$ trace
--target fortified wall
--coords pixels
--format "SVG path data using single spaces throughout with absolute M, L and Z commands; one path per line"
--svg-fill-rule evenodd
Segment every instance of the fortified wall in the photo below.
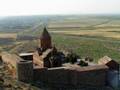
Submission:
M 74 68 L 68 67 L 49 68 L 40 68 L 38 67 L 34 68 L 34 80 L 37 81 L 37 80 L 42 82 L 52 84 L 50 85 L 55 85 L 60 87 L 65 86 L 73 86 L 77 87 L 82 85 L 86 86 L 84 85 L 91 86 L 98 86 L 96 87 L 105 86 L 106 84 L 106 78 L 108 67 L 104 65 L 100 65 L 98 66 L 93 67 L 93 66 Z
M 1 54 L 1 58 L 3 62 L 4 64 L 5 62 L 5 65 L 9 71 L 13 76 L 13 77 L 19 79 L 17 80 L 22 81 L 29 82 L 33 80 L 32 77 L 33 79 L 33 64 L 32 60 L 28 60 L 30 61 L 26 60 L 23 59 L 17 55 L 8 53 L 9 52 L 2 52 Z
M 90 66 L 82 67 L 74 67 L 76 66 L 71 67 L 67 66 L 69 67 L 61 67 L 49 68 L 45 68 L 47 67 L 42 68 L 38 66 L 34 66 L 33 62 L 29 60 L 24 60 L 19 57 L 19 59 L 17 62 L 18 56 L 16 56 L 17 58 L 13 57 L 15 58 L 9 58 L 9 60 L 7 60 L 7 62 L 8 62 L 12 63 L 10 64 L 13 68 L 16 73 L 15 72 L 16 77 L 19 81 L 28 82 L 26 83 L 34 82 L 38 82 L 47 83 L 53 85 L 51 84 L 58 86 L 75 86 L 75 87 L 83 85 L 94 86 L 105 86 L 106 84 L 106 78 L 108 67 L 105 65 Z M 2 60 L 6 63 L 6 57 L 2 57 Z M 12 54 L 9 54 L 10 57 L 12 57 Z M 8 53 L 4 53 L 4 55 L 7 54 L 8 56 Z M 10 62 L 11 60 L 15 62 Z

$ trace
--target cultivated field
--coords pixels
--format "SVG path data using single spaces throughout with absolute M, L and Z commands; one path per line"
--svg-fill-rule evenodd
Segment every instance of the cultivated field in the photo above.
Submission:
M 74 35 L 79 36 L 80 35 L 93 36 L 106 37 L 108 37 L 116 39 L 120 39 L 120 30 L 114 29 L 116 30 L 110 29 L 112 30 L 108 29 L 98 29 L 96 30 L 70 30 L 72 31 L 66 30 L 67 31 L 63 30 L 65 31 L 59 30 L 51 30 L 51 32 L 56 33 L 58 33 L 70 35 Z
M 0 38 L 7 38 L 16 39 L 17 38 L 17 34 L 15 33 L 0 33 Z
M 47 22 L 47 24 L 48 30 L 51 34 L 52 36 L 53 44 L 55 44 L 58 49 L 66 50 L 71 51 L 71 50 L 76 53 L 82 57 L 90 56 L 94 58 L 95 62 L 97 62 L 97 60 L 105 55 L 107 55 L 110 57 L 111 57 L 117 61 L 120 62 L 120 16 L 98 16 L 92 15 L 94 16 L 59 16 L 49 17 L 49 19 Z M 6 41 L 1 42 L 0 45 L 4 43 L 4 44 L 5 45 L 1 46 L 1 50 L 6 50 L 14 53 L 27 52 L 35 51 L 38 46 L 39 43 L 37 38 L 39 38 L 42 30 L 43 30 L 44 25 L 41 24 L 44 22 L 46 22 L 46 20 L 41 19 L 41 21 L 39 17 L 35 19 L 37 20 L 30 19 L 28 19 L 32 21 L 32 20 L 36 22 L 37 23 L 32 23 L 32 25 L 27 22 L 27 20 L 25 24 L 23 24 L 21 20 L 21 24 L 17 23 L 18 20 L 14 21 L 15 22 L 16 22 L 12 29 L 13 29 L 10 35 L 5 31 L 8 34 L 1 35 L 1 37 L 8 37 L 16 38 L 16 34 L 13 34 L 14 31 L 18 30 L 21 26 L 22 24 L 22 31 L 21 29 L 18 33 L 17 31 L 17 39 L 16 39 L 9 44 L 7 43 L 8 44 L 5 43 Z M 4 28 L 5 27 L 9 29 L 8 26 L 10 27 L 12 25 L 9 25 L 4 24 Z M 31 26 L 29 27 L 27 29 L 27 26 Z M 10 32 L 10 30 L 7 31 Z M 16 27 L 19 26 L 18 28 Z
M 105 18 L 91 17 L 92 18 L 88 17 L 90 18 L 86 17 L 81 18 L 83 17 L 76 19 L 77 18 L 73 18 L 71 19 L 69 18 L 62 21 L 51 21 L 48 25 L 49 30 L 54 33 L 58 33 L 72 35 L 83 35 L 92 36 L 107 37 L 118 39 L 120 39 L 120 19 L 107 18 L 103 19 Z
M 55 35 L 55 42 L 59 43 L 58 45 L 58 47 L 60 43 L 60 47 L 72 49 L 73 51 L 77 53 L 83 57 L 87 56 L 91 56 L 95 58 L 95 62 L 96 61 L 101 57 L 105 55 L 107 55 L 115 59 L 120 62 L 120 18 L 112 17 L 78 17 L 76 18 L 67 18 L 62 21 L 53 21 L 49 22 L 48 27 L 49 31 Z

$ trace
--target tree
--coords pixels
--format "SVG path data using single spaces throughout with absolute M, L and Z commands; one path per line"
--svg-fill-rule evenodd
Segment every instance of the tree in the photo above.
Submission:
M 84 62 L 86 61 L 81 60 L 78 65 L 83 66 L 88 66 L 88 63 Z
M 65 58 L 66 62 L 69 62 L 73 64 L 76 62 L 78 61 L 76 60 L 80 57 L 78 55 L 72 52 L 71 52 L 66 56 L 66 60 Z

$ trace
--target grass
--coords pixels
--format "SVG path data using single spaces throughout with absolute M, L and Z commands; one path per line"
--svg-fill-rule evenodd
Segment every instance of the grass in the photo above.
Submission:
M 105 55 L 107 55 L 116 60 L 119 62 L 120 62 L 120 52 L 119 50 L 120 42 L 116 41 L 117 42 L 112 42 L 108 40 L 99 39 L 97 40 L 93 38 L 93 39 L 88 37 L 84 37 L 68 36 L 59 34 L 55 35 L 57 34 L 53 34 L 53 40 L 57 47 L 64 50 L 71 50 L 77 53 L 78 54 L 83 57 L 88 56 L 92 56 L 95 60 L 96 63 L 97 61 L 97 60 Z
M 84 18 L 73 19 L 75 18 L 70 19 L 66 19 L 62 21 L 56 21 L 50 22 L 48 26 L 48 30 L 52 33 L 53 33 L 53 40 L 58 47 L 61 48 L 71 50 L 75 52 L 81 56 L 83 57 L 88 56 L 92 56 L 95 60 L 95 62 L 97 62 L 99 58 L 103 57 L 103 56 L 107 55 L 112 58 L 120 62 L 120 32 L 120 23 L 119 18 L 117 19 L 113 18 L 99 17 L 82 17 Z

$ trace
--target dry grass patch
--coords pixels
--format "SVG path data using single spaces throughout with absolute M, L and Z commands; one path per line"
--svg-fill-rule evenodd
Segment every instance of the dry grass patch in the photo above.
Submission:
M 16 39 L 17 38 L 17 34 L 15 33 L 0 33 L 0 38 L 11 38 Z
M 95 36 L 108 37 L 118 39 L 120 39 L 120 33 L 114 32 L 112 32 L 113 30 L 106 30 L 100 29 L 102 30 L 86 30 L 72 31 L 52 31 L 50 32 L 57 33 L 65 34 L 72 35 L 82 35 Z M 115 30 L 118 31 L 120 30 Z M 111 31 L 111 32 L 110 32 L 110 31 Z

